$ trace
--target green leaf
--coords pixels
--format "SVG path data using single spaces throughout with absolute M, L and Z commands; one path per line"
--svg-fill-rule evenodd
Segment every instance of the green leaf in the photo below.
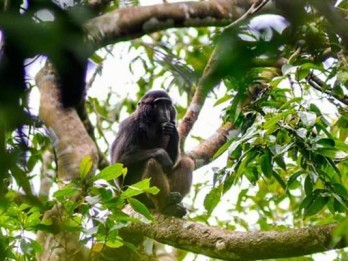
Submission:
M 303 170 L 299 170 L 301 171 L 298 171 L 291 175 L 287 183 L 287 187 L 288 189 L 292 189 L 293 185 L 294 184 L 295 184 L 299 176 L 305 173 Z
M 208 213 L 208 215 L 212 215 L 211 214 L 217 205 L 221 200 L 221 199 L 223 188 L 222 186 L 218 186 L 213 188 L 212 189 L 207 195 L 204 200 L 204 206 Z
M 93 164 L 93 163 L 92 159 L 90 155 L 88 155 L 84 157 L 81 162 L 80 165 L 79 169 L 80 169 L 80 177 L 83 181 L 86 178 L 87 174 L 91 171 Z
M 312 180 L 310 176 L 311 175 L 308 175 L 305 180 L 304 187 L 304 188 L 306 195 L 310 195 L 313 191 L 313 185 Z
M 281 155 L 277 155 L 279 156 L 274 157 L 274 160 L 278 165 L 280 167 L 284 170 L 286 171 L 286 165 L 284 160 L 282 156 Z
M 338 151 L 334 148 L 318 148 L 320 149 L 316 149 L 315 152 L 323 156 L 334 159 L 336 156 Z
M 228 140 L 225 144 L 221 146 L 215 154 L 214 153 L 213 159 L 217 158 L 223 154 L 230 146 L 234 140 L 235 139 L 232 139 Z
M 261 169 L 264 175 L 268 178 L 270 178 L 272 176 L 273 168 L 272 163 L 272 159 L 271 152 L 267 149 L 264 154 L 260 156 L 260 159 Z
M 347 199 L 346 197 L 344 201 L 341 196 L 334 193 L 332 194 L 335 199 L 335 211 L 342 212 L 346 211 L 348 210 L 348 206 Z
M 317 115 L 321 115 L 321 111 L 320 110 L 315 104 L 311 103 L 309 107 L 309 110 L 317 114 Z
M 38 211 L 35 211 L 37 212 L 33 212 L 31 215 L 30 214 L 27 218 L 25 222 L 25 226 L 30 227 L 37 225 L 41 223 L 41 218 L 42 214 Z
M 214 106 L 220 105 L 221 104 L 232 99 L 233 97 L 232 95 L 228 94 L 225 95 L 221 98 L 217 100 L 214 104 Z
M 141 214 L 147 218 L 149 220 L 153 220 L 153 218 L 147 207 L 141 202 L 139 200 L 132 198 L 128 198 L 127 200 L 128 202 L 132 207 L 135 211 Z
M 288 115 L 293 114 L 296 112 L 293 110 L 288 110 L 276 115 L 267 121 L 265 122 L 264 126 L 263 126 L 265 130 L 269 133 L 273 132 L 273 129 L 275 126 L 277 124 L 284 118 Z
M 274 177 L 278 182 L 285 191 L 286 189 L 286 185 L 284 181 L 281 177 L 276 171 L 272 171 L 272 174 Z
M 330 148 L 335 147 L 335 141 L 333 139 L 327 138 L 321 138 L 323 139 L 319 139 L 316 143 L 318 144 L 316 145 L 320 145 L 325 148 L 326 146 L 326 148 Z
M 107 240 L 105 243 L 106 245 L 107 246 L 111 248 L 118 248 L 124 245 L 124 244 L 120 237 L 117 237 L 119 238 Z
M 304 216 L 306 217 L 311 216 L 316 214 L 325 206 L 329 199 L 329 197 L 326 197 L 320 195 L 320 194 L 316 196 L 315 196 L 308 206 L 304 209 Z
M 245 172 L 244 173 L 245 175 L 252 184 L 255 185 L 259 178 L 259 173 L 256 166 L 252 165 L 249 165 L 249 166 L 245 168 Z
M 74 188 L 72 188 L 68 186 L 65 187 L 55 192 L 53 195 L 56 199 L 63 199 L 67 197 L 71 197 L 76 196 L 80 189 Z
M 108 181 L 116 179 L 122 175 L 126 173 L 127 169 L 123 167 L 123 164 L 119 163 L 115 163 L 117 164 L 111 165 L 105 168 L 98 174 L 92 178 L 92 181 L 100 180 L 101 179 Z
M 348 152 L 348 146 L 345 142 L 338 140 L 334 140 L 335 144 L 335 148 L 339 150 L 344 152 Z
M 301 102 L 303 98 L 301 97 L 297 97 L 293 98 L 286 102 L 281 106 L 280 105 L 279 109 L 285 109 L 292 103 L 296 103 Z
M 144 179 L 128 187 L 125 191 L 121 193 L 121 197 L 125 199 L 127 199 L 141 194 L 145 192 L 148 193 L 153 194 L 157 194 L 159 191 L 159 189 L 155 187 L 150 187 L 150 179 Z
M 337 74 L 337 80 L 342 83 L 345 84 L 347 81 L 348 83 L 348 72 L 344 71 L 339 71 Z
M 338 183 L 333 183 L 335 184 L 331 184 L 333 192 L 334 192 L 339 195 L 343 197 L 344 198 L 348 199 L 348 194 L 347 190 L 342 184 Z

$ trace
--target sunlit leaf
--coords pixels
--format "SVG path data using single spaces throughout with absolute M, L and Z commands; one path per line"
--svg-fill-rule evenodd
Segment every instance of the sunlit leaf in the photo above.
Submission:
M 128 186 L 128 187 L 125 191 L 121 193 L 121 197 L 125 199 L 126 199 L 139 195 L 143 193 L 157 194 L 159 191 L 159 189 L 155 187 L 150 187 L 150 179 L 144 179 L 130 186 Z
M 324 138 L 320 139 L 316 142 L 317 144 L 323 146 L 321 147 L 325 147 L 330 148 L 335 147 L 335 141 L 332 139 L 327 138 Z
M 66 187 L 63 188 L 57 191 L 53 194 L 54 197 L 58 199 L 63 199 L 63 198 L 76 196 L 77 194 L 80 190 L 76 188 Z
M 118 248 L 124 245 L 123 240 L 122 242 L 121 238 L 119 239 L 107 240 L 105 243 L 105 245 L 111 248 Z
M 208 213 L 209 216 L 221 200 L 222 192 L 222 188 L 223 187 L 219 186 L 217 187 L 212 188 L 205 198 L 204 201 L 204 207 Z
M 135 211 L 141 214 L 147 218 L 149 220 L 153 220 L 153 218 L 147 207 L 141 202 L 138 200 L 134 198 L 128 198 L 128 202 L 132 207 Z
M 85 179 L 87 175 L 91 170 L 93 165 L 93 161 L 90 155 L 86 155 L 82 160 L 80 164 L 80 177 L 83 181 Z
M 116 163 L 105 168 L 99 173 L 92 178 L 92 181 L 95 181 L 101 179 L 108 181 L 116 179 L 122 175 L 124 175 L 126 171 L 122 164 L 118 163 Z

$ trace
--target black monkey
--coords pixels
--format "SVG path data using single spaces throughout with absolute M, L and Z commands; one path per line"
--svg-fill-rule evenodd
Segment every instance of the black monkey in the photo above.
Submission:
M 111 159 L 112 163 L 121 162 L 128 168 L 128 172 L 124 180 L 119 180 L 122 186 L 131 185 L 145 178 L 151 178 L 150 184 L 159 188 L 160 192 L 156 196 L 141 195 L 138 199 L 144 203 L 147 207 L 156 209 L 163 214 L 180 217 L 186 214 L 186 211 L 180 202 L 185 195 L 189 192 L 192 180 L 192 173 L 194 166 L 193 160 L 184 156 L 179 158 L 179 136 L 175 124 L 176 111 L 169 96 L 165 91 L 155 90 L 145 94 L 138 104 L 137 110 L 126 119 L 120 123 L 118 135 L 112 145 L 111 154 Z

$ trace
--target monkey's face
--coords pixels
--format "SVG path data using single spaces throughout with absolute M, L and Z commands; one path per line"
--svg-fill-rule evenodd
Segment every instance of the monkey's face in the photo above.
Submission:
M 156 91 L 151 91 L 144 95 L 139 104 L 138 110 L 138 114 L 142 119 L 145 122 L 152 125 L 156 125 L 160 129 L 164 124 L 169 123 L 175 125 L 176 112 L 171 99 L 167 93 L 161 90 L 154 90 Z
M 153 106 L 153 110 L 156 122 L 160 123 L 161 124 L 175 121 L 175 111 L 171 101 L 169 100 L 158 100 L 154 102 Z

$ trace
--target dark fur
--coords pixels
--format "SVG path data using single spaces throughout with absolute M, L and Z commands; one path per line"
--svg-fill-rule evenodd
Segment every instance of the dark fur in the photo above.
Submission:
M 192 172 L 194 165 L 193 161 L 187 157 L 183 157 L 179 158 L 179 136 L 175 124 L 176 112 L 167 93 L 163 91 L 150 91 L 140 100 L 137 110 L 120 124 L 119 131 L 115 141 L 112 145 L 111 154 L 112 163 L 121 162 L 128 168 L 128 173 L 125 180 L 119 180 L 122 186 L 131 185 L 145 178 L 151 178 L 151 185 L 159 188 L 160 192 L 155 196 L 148 196 L 144 195 L 139 197 L 142 202 L 150 208 L 155 208 L 162 213 L 180 217 L 184 215 L 186 211 L 180 202 L 185 195 L 189 192 L 192 180 Z

